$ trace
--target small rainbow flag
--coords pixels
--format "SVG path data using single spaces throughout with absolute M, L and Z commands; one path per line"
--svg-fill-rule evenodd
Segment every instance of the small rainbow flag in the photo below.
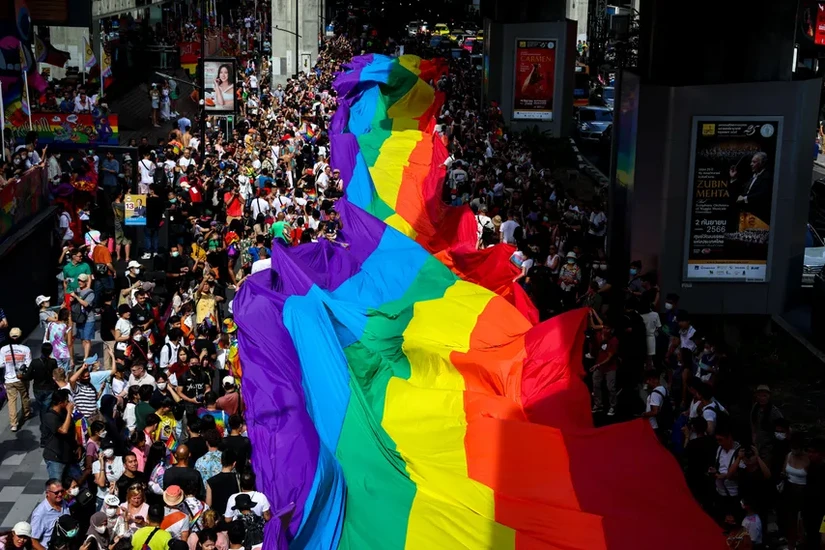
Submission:
M 165 443 L 166 448 L 170 453 L 174 453 L 177 448 L 178 444 L 178 440 L 175 433 L 175 430 L 172 430 L 170 434 Z

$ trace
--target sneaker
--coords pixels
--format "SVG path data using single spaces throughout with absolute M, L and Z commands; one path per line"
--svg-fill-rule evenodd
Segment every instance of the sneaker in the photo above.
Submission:
M 595 414 L 600 412 L 603 410 L 602 407 L 599 407 L 594 405 L 591 410 L 591 412 Z
M 607 416 L 613 416 L 615 415 L 615 411 L 613 407 L 609 408 L 608 413 L 607 411 Z
M 158 252 L 154 252 L 152 255 L 152 257 L 156 257 L 160 254 Z
M 10 429 L 12 432 L 16 432 L 18 429 L 18 427 L 16 426 L 11 426 Z
M 146 260 L 150 259 L 152 258 L 152 254 L 148 252 L 146 253 L 144 253 L 141 257 L 141 259 Z
M 592 354 L 588 352 L 589 353 L 586 353 L 584 357 L 588 359 L 593 359 L 593 358 Z

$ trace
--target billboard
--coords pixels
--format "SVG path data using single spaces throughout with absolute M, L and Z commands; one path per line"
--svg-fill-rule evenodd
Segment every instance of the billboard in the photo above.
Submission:
M 693 117 L 687 216 L 685 278 L 691 280 L 754 282 L 766 282 L 770 279 L 768 261 L 771 243 L 771 223 L 776 175 L 780 162 L 783 116 L 733 116 L 729 117 Z
M 146 203 L 147 195 L 143 194 L 126 194 L 124 201 L 124 207 L 125 213 L 124 224 L 127 226 L 146 226 Z
M 204 87 L 205 109 L 208 114 L 233 114 L 236 110 L 235 94 L 236 62 L 234 58 L 206 58 L 204 62 Z
M 52 144 L 61 146 L 61 148 L 112 145 L 119 145 L 118 130 L 118 116 L 113 114 L 105 115 L 82 114 L 46 113 L 32 113 L 32 130 L 38 133 L 38 145 Z M 27 116 L 7 120 L 7 131 L 11 130 L 12 134 L 17 142 L 22 144 L 29 129 Z
M 825 45 L 825 4 L 817 1 L 806 1 L 800 6 L 801 12 L 799 20 L 801 25 L 802 35 L 806 37 L 817 45 Z
M 553 103 L 555 88 L 555 75 L 557 44 L 556 39 L 516 39 L 515 50 L 515 67 L 513 101 L 513 119 L 520 120 L 534 120 L 549 121 L 553 120 Z

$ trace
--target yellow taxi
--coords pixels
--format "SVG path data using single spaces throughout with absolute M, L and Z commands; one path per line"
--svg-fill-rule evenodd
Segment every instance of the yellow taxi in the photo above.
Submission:
M 464 37 L 465 33 L 466 32 L 462 29 L 453 29 L 449 34 L 450 41 L 457 42 Z
M 433 30 L 431 35 L 444 36 L 449 36 L 450 32 L 448 25 L 443 23 L 436 23 Z

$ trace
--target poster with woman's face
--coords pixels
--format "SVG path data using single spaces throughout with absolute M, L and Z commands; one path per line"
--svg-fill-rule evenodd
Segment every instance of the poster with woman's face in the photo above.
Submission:
M 204 91 L 205 111 L 210 114 L 217 114 L 234 113 L 236 109 L 235 104 L 235 77 L 236 73 L 235 60 L 231 58 L 217 58 L 204 60 Z

